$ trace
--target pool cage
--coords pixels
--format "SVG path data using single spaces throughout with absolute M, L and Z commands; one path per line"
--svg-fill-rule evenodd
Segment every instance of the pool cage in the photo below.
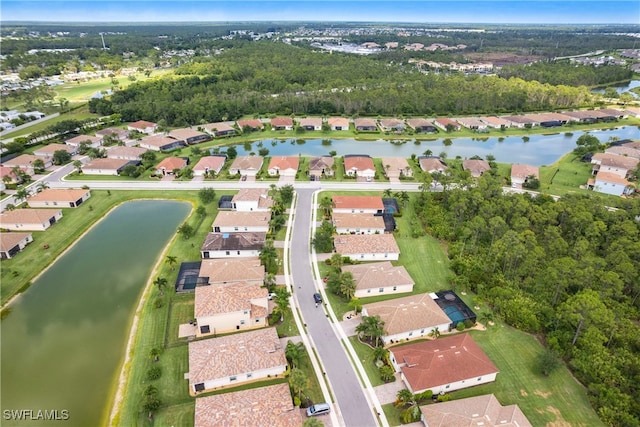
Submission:
M 453 290 L 447 290 L 434 293 L 436 297 L 434 300 L 437 304 L 445 313 L 449 318 L 451 320 L 450 329 L 454 329 L 459 323 L 463 323 L 468 320 L 475 324 L 477 316 Z

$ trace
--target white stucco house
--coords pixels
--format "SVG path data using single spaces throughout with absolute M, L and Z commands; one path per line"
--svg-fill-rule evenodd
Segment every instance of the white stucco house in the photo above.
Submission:
M 208 234 L 201 248 L 201 257 L 204 259 L 217 258 L 258 257 L 262 248 L 263 248 L 266 240 L 266 233 L 262 232 L 223 232 L 221 233 L 208 233 Z
M 349 257 L 352 261 L 377 261 L 398 260 L 400 254 L 400 250 L 393 235 L 389 234 L 357 235 L 346 234 L 348 235 L 339 235 L 335 236 L 334 241 L 335 251 L 343 256 Z
M 338 234 L 380 234 L 385 232 L 385 225 L 383 217 L 370 214 L 350 213 L 336 213 L 334 212 L 332 216 L 332 221 Z
M 271 218 L 271 212 L 259 212 L 219 211 L 212 225 L 213 231 L 217 233 L 234 232 L 263 232 L 265 233 L 269 231 L 269 222 Z

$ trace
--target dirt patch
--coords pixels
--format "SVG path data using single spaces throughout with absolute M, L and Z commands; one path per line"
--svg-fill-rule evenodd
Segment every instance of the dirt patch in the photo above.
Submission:
M 552 393 L 553 392 L 549 392 L 545 393 L 539 390 L 537 390 L 533 393 L 536 395 L 541 397 L 545 399 L 551 395 Z
M 546 423 L 546 427 L 572 427 L 571 423 L 568 422 L 563 419 L 558 409 L 554 407 L 550 406 L 547 406 L 546 409 L 549 413 L 550 412 L 556 416 L 556 420 L 552 422 Z
M 464 57 L 470 59 L 476 62 L 490 62 L 497 66 L 516 64 L 528 64 L 536 61 L 542 59 L 542 57 L 531 55 L 524 55 L 508 52 L 477 52 L 473 53 L 467 53 Z
M 523 389 L 521 389 L 520 392 L 523 397 L 527 397 L 528 395 L 528 393 Z

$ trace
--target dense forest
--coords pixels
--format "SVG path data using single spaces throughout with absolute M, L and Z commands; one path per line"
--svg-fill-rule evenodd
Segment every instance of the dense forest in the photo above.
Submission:
M 442 193 L 423 192 L 416 197 L 415 215 L 412 219 L 415 237 L 423 230 L 447 242 L 456 288 L 473 290 L 508 323 L 519 329 L 538 335 L 557 356 L 563 358 L 578 379 L 586 386 L 591 402 L 603 421 L 612 426 L 640 426 L 640 298 L 640 205 L 636 199 L 622 209 L 611 211 L 587 196 L 569 194 L 557 201 L 548 196 L 533 197 L 528 194 L 504 194 L 500 182 L 492 177 L 482 177 L 477 186 L 461 190 L 447 190 Z
M 622 66 L 615 66 L 611 65 L 598 67 L 594 66 L 586 66 L 573 64 L 565 61 L 566 62 L 538 62 L 526 65 L 512 65 L 503 67 L 498 73 L 501 77 L 506 78 L 516 77 L 529 81 L 535 80 L 541 83 L 546 83 L 554 85 L 563 85 L 576 86 L 580 85 L 593 86 L 602 85 L 611 82 L 630 80 L 634 73 L 630 68 Z
M 164 119 L 169 126 L 183 126 L 222 120 L 233 120 L 245 115 L 281 114 L 285 115 L 332 114 L 371 116 L 384 115 L 442 115 L 479 114 L 549 110 L 580 107 L 588 104 L 592 98 L 586 87 L 552 86 L 516 78 L 506 79 L 494 76 L 455 76 L 425 75 L 412 68 L 408 69 L 399 64 L 383 63 L 372 58 L 341 54 L 321 53 L 273 42 L 252 42 L 211 57 L 198 57 L 177 69 L 176 73 L 185 77 L 159 80 L 133 84 L 126 89 L 115 93 L 110 99 L 92 100 L 89 109 L 102 115 L 121 114 L 124 121 L 143 119 L 153 121 Z

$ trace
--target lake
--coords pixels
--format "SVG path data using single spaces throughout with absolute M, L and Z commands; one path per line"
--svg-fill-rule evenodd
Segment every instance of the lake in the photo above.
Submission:
M 626 84 L 622 85 L 608 86 L 606 87 L 612 87 L 616 90 L 618 94 L 621 94 L 627 92 L 636 98 L 640 97 L 634 92 L 630 90 L 640 86 L 640 80 L 632 80 Z M 593 89 L 592 92 L 597 93 L 603 94 L 605 92 L 605 88 L 599 88 L 597 89 Z
M 69 421 L 53 421 L 58 425 L 91 426 L 106 424 L 115 385 L 119 375 L 133 314 L 156 260 L 192 207 L 182 202 L 153 200 L 128 202 L 114 209 L 36 280 L 29 289 L 14 302 L 1 325 L 2 411 L 9 410 L 47 410 L 68 411 Z M 8 422 L 4 417 L 1 425 L 51 425 L 52 422 Z M 36 241 L 31 245 L 42 244 Z

